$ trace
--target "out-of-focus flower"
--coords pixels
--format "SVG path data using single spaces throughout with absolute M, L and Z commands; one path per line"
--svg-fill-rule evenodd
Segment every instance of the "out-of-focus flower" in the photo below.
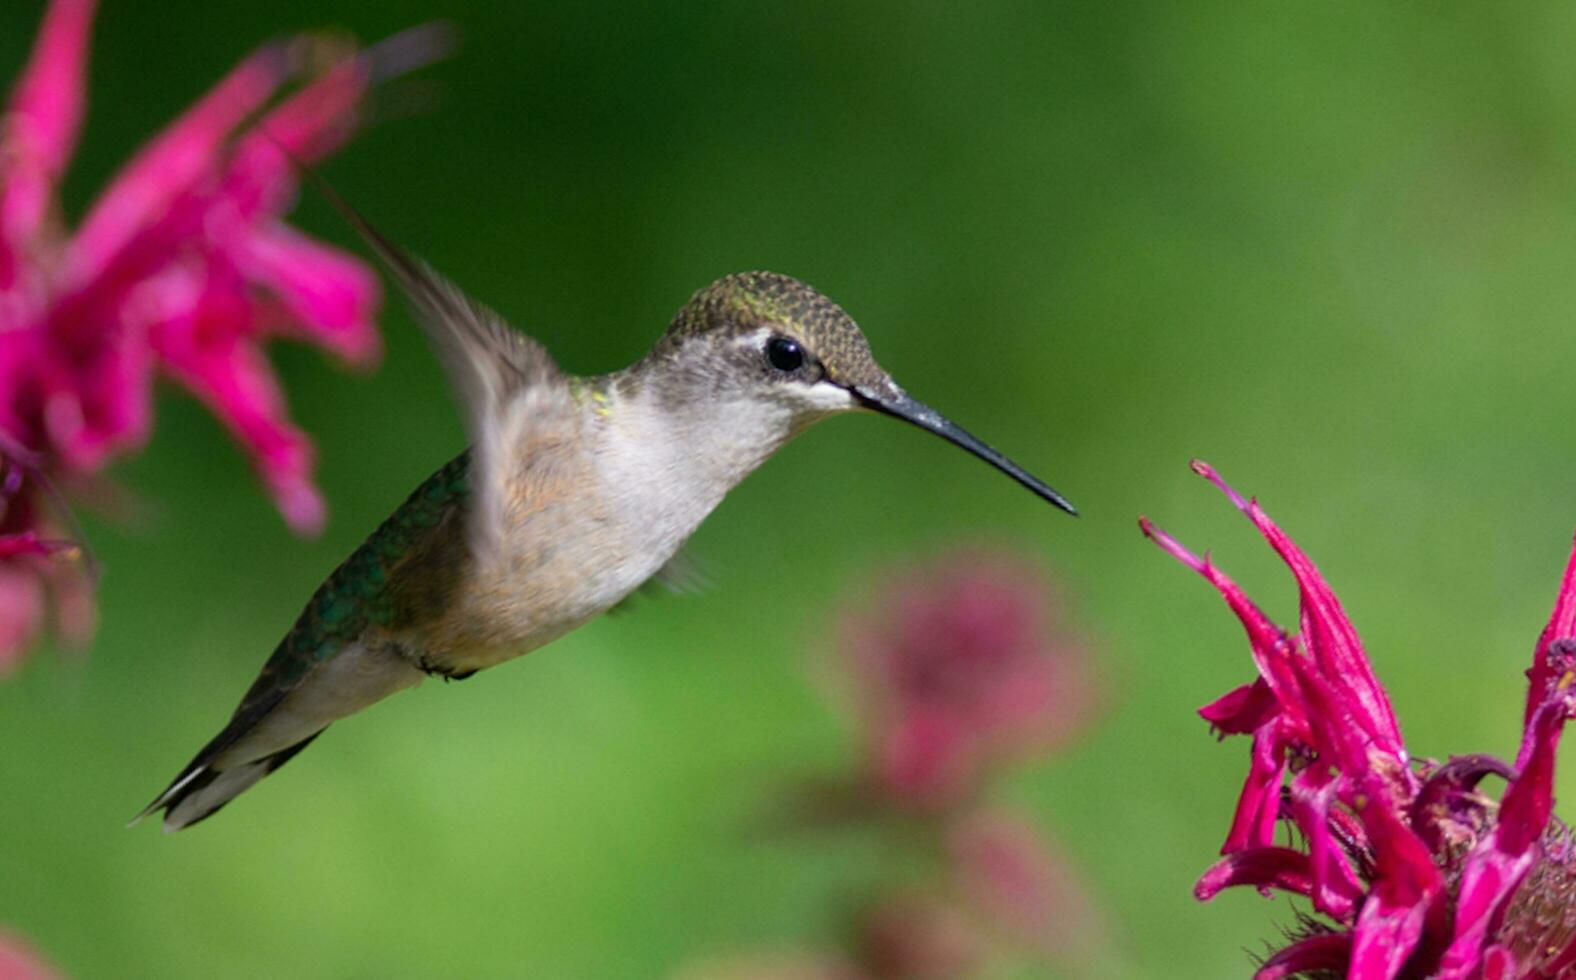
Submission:
M 312 479 L 312 445 L 287 417 L 283 394 L 263 351 L 265 342 L 278 335 L 311 342 L 352 363 L 369 364 L 380 352 L 373 316 L 379 302 L 378 279 L 360 260 L 295 232 L 281 218 L 293 203 L 297 183 L 287 153 L 311 162 L 334 150 L 348 135 L 372 79 L 429 57 L 432 45 L 404 40 L 359 54 L 304 38 L 259 49 L 138 153 L 104 189 L 75 230 L 64 228 L 56 202 L 56 189 L 72 152 L 83 112 L 88 43 L 94 0 L 53 0 L 0 123 L 0 611 L 0 669 L 14 661 L 39 627 L 51 589 L 64 634 L 81 634 L 90 602 L 48 559 L 77 553 L 59 544 L 64 516 L 50 503 L 49 486 L 80 482 L 149 438 L 154 376 L 170 377 L 202 400 L 244 446 L 285 519 L 298 531 L 313 532 L 324 522 L 324 505 Z
M 1037 951 L 1063 961 L 1089 959 L 1108 936 L 1095 903 L 1091 900 L 1088 887 L 1032 822 L 1013 812 L 989 810 L 969 814 L 946 829 L 946 846 L 952 888 L 960 903 L 986 931 L 1015 948 Z
M 15 935 L 0 930 L 0 980 L 59 980 L 60 974 L 46 964 L 40 956 L 25 942 Z
M 912 889 L 887 896 L 867 907 L 856 920 L 853 945 L 861 976 L 874 980 L 947 980 L 975 976 L 988 957 L 987 942 L 978 922 L 960 905 L 943 894 Z
M 1084 648 L 1055 621 L 1050 584 L 1035 568 L 1010 556 L 982 553 L 956 553 L 901 580 L 873 604 L 873 611 L 852 618 L 842 632 L 842 651 L 853 679 L 855 704 L 867 755 L 868 777 L 892 803 L 918 809 L 951 805 L 972 795 L 986 776 L 1004 764 L 1050 749 L 1088 720 L 1090 699 L 1089 673 Z
M 1140 522 L 1145 534 L 1213 584 L 1245 627 L 1259 676 L 1199 711 L 1222 734 L 1252 734 L 1251 766 L 1222 853 L 1226 856 L 1204 874 L 1194 891 L 1204 901 L 1233 884 L 1306 896 L 1321 919 L 1307 918 L 1290 945 L 1266 959 L 1257 976 L 1265 980 L 1302 974 L 1376 980 L 1395 978 L 1566 978 L 1576 976 L 1576 867 L 1570 832 L 1552 816 L 1555 753 L 1565 722 L 1576 710 L 1576 552 L 1566 570 L 1550 620 L 1535 647 L 1521 748 L 1513 765 L 1479 754 L 1437 762 L 1409 757 L 1395 714 L 1341 605 L 1310 560 L 1254 502 L 1239 497 L 1208 465 L 1195 462 L 1194 470 L 1214 482 L 1255 525 L 1292 571 L 1301 595 L 1300 629 L 1292 634 L 1273 624 L 1226 575 L 1146 520 Z M 1283 820 L 1300 834 L 1300 848 L 1275 844 L 1275 828 Z M 1479 788 L 1488 775 L 1505 779 L 1509 785 L 1497 804 Z
M 1051 584 L 1035 567 L 1011 554 L 976 551 L 951 554 L 910 572 L 843 623 L 836 666 L 852 680 L 852 702 L 865 750 L 852 776 L 813 782 L 794 795 L 785 825 L 799 832 L 852 822 L 875 827 L 896 857 L 889 877 L 853 901 L 840 952 L 718 958 L 677 976 L 685 980 L 952 980 L 1008 975 L 1033 963 L 1054 962 L 1081 976 L 1109 946 L 1090 890 L 1030 822 L 1008 811 L 986 808 L 988 777 L 1057 746 L 1089 720 L 1093 707 L 1085 646 L 1059 625 Z

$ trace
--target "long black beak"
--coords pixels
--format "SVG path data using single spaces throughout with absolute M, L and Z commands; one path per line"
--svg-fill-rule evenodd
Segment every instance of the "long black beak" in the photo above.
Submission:
M 941 437 L 987 462 L 1042 498 L 1071 515 L 1077 515 L 1077 509 L 1058 492 L 1026 471 L 1002 454 L 945 418 L 928 406 L 904 394 L 893 394 L 862 386 L 850 388 L 853 395 L 866 407 L 903 420 Z

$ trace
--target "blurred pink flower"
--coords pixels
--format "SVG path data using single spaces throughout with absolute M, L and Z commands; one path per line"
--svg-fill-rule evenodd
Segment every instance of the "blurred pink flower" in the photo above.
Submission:
M 1301 593 L 1300 630 L 1289 634 L 1272 623 L 1227 576 L 1144 519 L 1143 532 L 1214 585 L 1246 629 L 1259 677 L 1199 711 L 1222 734 L 1252 734 L 1251 766 L 1219 862 L 1205 873 L 1194 890 L 1204 901 L 1233 884 L 1305 895 L 1323 920 L 1307 918 L 1300 936 L 1265 962 L 1257 975 L 1264 980 L 1309 973 L 1373 980 L 1393 978 L 1551 978 L 1576 976 L 1576 855 L 1569 831 L 1552 817 L 1554 756 L 1566 720 L 1576 711 L 1576 555 L 1567 568 L 1551 618 L 1535 648 L 1521 749 L 1513 766 L 1485 756 L 1456 757 L 1443 764 L 1409 758 L 1394 712 L 1340 604 L 1313 564 L 1253 501 L 1243 500 L 1204 463 L 1193 468 L 1216 484 L 1251 520 L 1292 571 Z M 1508 781 L 1498 805 L 1479 791 L 1479 783 L 1490 774 Z M 1278 846 L 1273 839 L 1280 820 L 1299 831 L 1302 847 Z
M 0 931 L 0 980 L 57 980 L 61 975 L 45 963 L 29 945 L 15 935 Z
M 1033 565 L 1006 553 L 958 552 L 911 571 L 843 622 L 837 667 L 849 678 L 865 751 L 851 776 L 810 782 L 791 798 L 786 827 L 799 830 L 858 822 L 876 827 L 897 858 L 881 883 L 845 905 L 849 913 L 841 950 L 707 960 L 707 972 L 681 972 L 684 979 L 940 980 L 1009 975 L 1018 967 L 1053 962 L 1083 976 L 1109 946 L 1092 891 L 1028 821 L 1010 812 L 984 809 L 986 780 L 1009 765 L 1058 746 L 1089 719 L 1093 706 L 1086 649 L 1058 622 L 1051 585 Z
M 860 966 L 859 976 L 871 980 L 948 980 L 976 976 L 987 961 L 988 947 L 978 923 L 958 904 L 941 895 L 917 889 L 887 895 L 864 910 L 855 923 L 854 955 Z
M 964 553 L 946 557 L 898 582 L 865 613 L 854 616 L 843 629 L 842 651 L 854 680 L 854 698 L 868 757 L 869 777 L 893 803 L 921 809 L 953 804 L 975 792 L 984 777 L 1004 763 L 1054 747 L 1084 723 L 1090 711 L 1090 681 L 1084 648 L 1055 621 L 1050 585 L 1034 566 L 1000 554 Z
M 1085 960 L 1097 952 L 1107 935 L 1089 889 L 1033 823 L 1013 812 L 981 811 L 967 816 L 946 829 L 951 881 L 961 903 L 990 931 L 1014 947 L 1036 951 L 1064 961 Z
M 92 608 L 47 560 L 58 548 L 60 508 L 44 506 L 51 483 L 74 484 L 145 442 L 151 429 L 152 384 L 157 373 L 171 378 L 200 398 L 243 445 L 284 517 L 296 531 L 315 532 L 324 520 L 324 504 L 312 479 L 312 444 L 288 419 L 283 393 L 264 353 L 264 343 L 277 335 L 309 341 L 352 363 L 368 364 L 378 357 L 380 341 L 372 318 L 380 300 L 377 278 L 360 260 L 295 232 L 280 218 L 293 202 L 297 181 L 282 147 L 307 162 L 324 156 L 346 139 L 375 70 L 372 55 L 343 56 L 282 100 L 276 98 L 324 46 L 305 39 L 261 48 L 140 151 L 103 190 L 74 232 L 63 227 L 56 202 L 57 186 L 73 149 L 83 111 L 88 40 L 94 0 L 51 0 L 27 65 L 12 92 L 0 132 L 0 608 L 10 613 L 0 634 L 0 669 L 17 658 L 43 619 L 44 594 L 53 589 L 57 616 L 66 632 L 83 632 L 82 611 Z M 394 46 L 396 57 L 420 61 L 426 54 L 410 43 Z

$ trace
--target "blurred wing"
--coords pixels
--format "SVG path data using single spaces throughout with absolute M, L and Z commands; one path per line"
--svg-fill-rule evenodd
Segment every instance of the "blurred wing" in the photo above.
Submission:
M 445 372 L 459 402 L 472 444 L 472 485 L 476 517 L 471 526 L 471 545 L 479 558 L 499 539 L 511 447 L 520 446 L 524 427 L 542 399 L 523 397 L 564 383 L 564 376 L 543 346 L 508 325 L 499 315 L 465 295 L 456 285 L 391 242 L 332 190 L 320 177 L 308 170 L 307 175 L 384 262 L 414 309 L 416 317 Z
M 609 610 L 610 613 L 622 613 L 631 609 L 636 603 L 636 596 L 651 598 L 666 595 L 692 595 L 705 590 L 710 584 L 710 578 L 691 554 L 682 548 L 649 579 Z

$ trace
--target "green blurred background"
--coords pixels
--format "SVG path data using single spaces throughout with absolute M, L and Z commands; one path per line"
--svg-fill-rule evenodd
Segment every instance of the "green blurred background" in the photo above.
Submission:
M 693 543 L 717 581 L 712 591 L 599 622 L 472 685 L 428 684 L 333 730 L 310 754 L 207 825 L 173 838 L 121 826 L 218 726 L 314 585 L 464 437 L 435 366 L 402 308 L 385 316 L 388 357 L 375 375 L 346 374 L 309 350 L 277 349 L 297 419 L 317 438 L 332 521 L 320 541 L 291 537 L 218 426 L 190 399 L 165 390 L 152 446 L 115 475 L 150 506 L 141 520 L 87 519 L 105 564 L 99 640 L 88 654 L 40 654 L 0 688 L 0 915 L 75 977 L 656 977 L 701 954 L 832 942 L 844 922 L 841 898 L 880 869 L 871 842 L 845 834 L 809 847 L 753 838 L 744 828 L 777 778 L 846 765 L 850 742 L 810 674 L 835 608 L 894 565 L 959 543 L 1006 542 L 1044 560 L 1064 581 L 1071 616 L 1099 647 L 1107 712 L 1086 739 L 1004 788 L 1070 853 L 1112 926 L 1105 976 L 1236 976 L 1290 908 L 1244 892 L 1197 905 L 1189 889 L 1222 840 L 1246 761 L 1246 740 L 1215 745 L 1192 709 L 1252 675 L 1239 630 L 1209 589 L 1143 542 L 1133 523 L 1140 511 L 1216 557 L 1286 623 L 1296 614 L 1292 584 L 1248 525 L 1185 465 L 1197 454 L 1261 499 L 1323 566 L 1361 630 L 1418 755 L 1515 750 L 1528 653 L 1550 605 L 1576 516 L 1571 366 L 1576 346 L 1576 6 L 1545 5 L 884 3 L 496 4 L 433 0 L 294 0 L 248 5 L 106 3 L 94 41 L 91 113 L 65 198 L 74 215 L 134 147 L 266 36 L 326 24 L 372 39 L 426 19 L 450 18 L 465 34 L 460 52 L 380 102 L 387 115 L 326 167 L 355 204 L 583 372 L 610 369 L 640 354 L 693 289 L 726 272 L 763 266 L 806 278 L 850 309 L 904 385 L 1046 477 L 1085 510 L 1068 520 L 957 450 L 876 417 L 833 421 L 790 446 L 728 499 Z M 0 72 L 15 75 L 41 7 L 30 1 L 0 6 Z M 348 244 L 329 209 L 307 199 L 297 223 Z

